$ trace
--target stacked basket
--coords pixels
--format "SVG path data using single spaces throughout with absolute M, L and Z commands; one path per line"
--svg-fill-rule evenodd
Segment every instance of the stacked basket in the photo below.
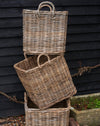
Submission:
M 22 61 L 14 65 L 14 66 L 19 77 L 23 85 L 26 90 L 27 94 L 25 92 L 25 104 L 26 122 L 26 126 L 68 126 L 69 124 L 69 116 L 70 102 L 69 98 L 75 94 L 76 93 L 76 89 L 73 83 L 67 64 L 63 55 L 64 55 L 66 43 L 67 20 L 68 16 L 68 12 L 66 11 L 55 11 L 55 7 L 54 6 L 51 2 L 46 1 L 39 4 L 38 10 L 27 10 L 27 9 L 23 11 L 23 48 L 25 59 Z M 41 11 L 39 10 L 43 7 L 49 7 L 50 11 Z M 28 55 L 32 55 L 29 58 Z M 31 104 L 28 103 L 31 101 Z

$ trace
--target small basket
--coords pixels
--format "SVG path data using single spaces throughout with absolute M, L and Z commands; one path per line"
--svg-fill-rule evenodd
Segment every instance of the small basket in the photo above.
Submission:
M 58 103 L 54 106 L 51 106 L 53 107 L 45 110 L 40 110 L 34 105 L 36 104 L 33 104 L 27 96 L 25 92 L 24 97 L 25 101 L 24 106 L 25 104 L 25 116 L 26 126 L 69 126 L 69 121 L 70 105 L 70 99 L 69 99 L 65 101 L 60 102 L 62 103 Z
M 29 96 L 34 103 L 41 109 L 45 109 L 55 104 L 56 103 L 61 101 L 72 96 L 76 93 L 76 89 L 73 83 L 69 70 L 64 57 L 60 55 L 61 56 L 54 56 L 50 58 L 47 54 L 40 54 L 37 58 L 37 56 L 30 57 L 14 65 L 15 68 L 20 79 L 23 84 L 23 85 L 28 93 Z M 47 57 L 43 58 L 42 58 L 42 56 L 46 56 Z M 47 62 L 46 59 L 45 58 L 49 58 Z M 42 59 L 39 58 L 41 57 Z M 44 62 L 45 60 L 46 62 Z
M 40 4 L 37 10 L 32 10 L 24 9 L 23 12 L 23 51 L 27 54 L 37 54 L 44 53 L 53 54 L 64 53 L 65 51 L 66 44 L 67 26 L 68 15 L 68 11 L 55 11 L 55 7 L 54 6 L 51 2 L 47 1 L 41 3 Z M 41 11 L 39 10 L 43 7 L 49 7 L 50 11 Z

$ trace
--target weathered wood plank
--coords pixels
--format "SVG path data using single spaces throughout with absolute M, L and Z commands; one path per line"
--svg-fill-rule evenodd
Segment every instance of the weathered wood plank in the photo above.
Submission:
M 12 56 L 0 57 L 0 66 L 12 66 L 16 63 L 24 59 L 24 56 L 20 55 L 22 56 Z
M 4 76 L 0 77 L 0 85 L 2 85 L 7 84 L 5 85 L 9 84 L 20 83 L 20 81 L 17 75 L 12 75 L 10 76 Z
M 97 81 L 100 81 L 100 74 L 89 74 L 88 73 L 84 74 L 84 75 L 77 78 L 78 77 L 74 77 L 73 80 L 74 84 L 77 85 L 81 84 L 82 83 L 89 83 Z
M 98 15 L 99 16 L 95 15 L 83 15 L 77 16 L 79 15 L 74 16 L 70 16 L 69 14 L 68 19 L 68 23 L 69 25 L 76 24 L 98 24 L 100 21 L 100 16 Z
M 94 89 L 95 90 L 100 88 L 100 81 L 95 81 L 97 82 L 93 82 L 89 83 L 91 82 L 86 83 L 82 83 L 77 85 L 77 90 L 80 91 L 93 90 Z
M 17 84 L 11 83 L 13 84 L 9 84 L 5 85 L 7 84 L 3 85 L 0 85 L 0 91 L 7 93 L 21 92 L 24 92 L 25 90 L 21 83 L 15 83 Z
M 86 42 L 82 42 L 78 43 L 80 42 L 76 43 L 78 42 L 74 43 L 75 42 L 71 43 L 66 43 L 66 53 L 68 50 L 68 52 L 72 51 L 76 51 L 80 50 L 78 51 L 85 50 L 83 51 L 88 50 L 100 49 L 100 42 L 98 41 L 91 42 L 93 41 L 89 42 L 88 41 Z
M 14 28 L 18 27 L 22 27 L 22 18 L 1 18 L 0 21 L 0 28 L 11 28 L 16 27 Z
M 22 48 L 18 47 L 10 48 L 11 47 L 7 48 L 1 48 L 0 51 L 0 56 L 5 56 L 18 55 L 23 55 L 23 51 Z
M 23 105 L 19 106 L 19 105 L 16 107 L 8 108 L 0 110 L 0 117 L 4 117 L 15 116 L 24 115 L 25 114 L 24 111 L 24 107 L 25 106 L 21 107 Z M 14 104 L 11 104 L 11 106 L 14 106 Z M 6 103 L 1 106 L 3 106 L 7 103 L 5 102 Z
M 100 27 L 100 24 L 96 24 L 98 25 L 83 25 L 85 26 L 78 25 L 74 26 L 76 25 L 72 26 L 68 26 L 68 36 L 71 35 L 73 36 L 78 35 L 82 35 L 87 34 L 89 37 L 89 33 L 91 36 L 91 34 L 96 35 L 100 34 L 100 29 L 99 31 Z M 16 27 L 18 28 L 9 28 L 11 29 L 8 28 L 0 29 L 0 34 L 1 32 L 0 37 L 0 38 L 11 37 L 22 37 L 23 33 L 23 31 L 21 27 Z
M 72 74 L 76 73 L 77 71 L 78 73 L 78 69 L 81 67 L 86 66 L 96 66 L 94 65 L 99 64 L 99 59 L 91 59 L 89 60 L 88 58 L 87 60 L 77 61 L 78 60 L 74 61 L 67 61 L 69 68 Z M 1 65 L 0 70 L 0 76 L 2 77 L 3 76 L 12 75 L 16 75 L 16 72 L 14 68 L 12 67 L 14 66 L 6 66 L 2 67 Z M 91 71 L 91 73 L 100 73 L 100 67 L 98 67 L 98 68 Z M 81 63 L 82 66 L 80 66 Z
M 18 47 L 23 45 L 23 42 L 22 37 L 13 37 L 15 38 L 12 37 L 10 38 L 1 38 L 0 41 L 0 48 L 2 48 L 7 47 L 5 48 L 14 47 Z
M 70 43 L 72 42 L 66 42 L 66 51 L 72 51 L 77 50 L 75 51 L 80 50 L 87 50 L 100 49 L 100 44 L 99 40 L 97 41 L 92 41 L 94 40 L 90 41 L 86 41 L 80 42 L 76 42 Z M 21 38 L 17 37 L 13 38 L 6 38 L 0 39 L 1 45 L 0 43 L 0 48 L 6 48 L 4 47 L 8 48 L 8 47 L 12 48 L 16 47 L 17 48 L 22 48 L 23 43 L 22 36 Z
M 0 77 L 2 77 L 2 76 L 16 75 L 16 72 L 15 69 L 12 66 L 9 66 L 9 67 L 0 67 Z M 77 73 L 79 68 L 80 68 L 80 65 L 74 61 L 74 63 L 73 62 L 69 64 L 69 61 L 68 64 L 71 74 Z M 92 70 L 91 73 L 96 74 L 96 73 L 100 73 L 100 67 L 97 68 Z M 94 67 L 97 64 L 93 62 L 91 63 L 90 61 L 88 64 L 89 64 L 88 66 L 92 66 L 92 63 Z M 82 67 L 83 67 L 83 65 L 86 66 L 88 65 L 82 64 Z M 88 74 L 90 74 L 90 72 Z M 93 61 L 93 60 L 92 60 Z M 99 62 L 98 62 L 99 63 Z M 72 63 L 73 63 L 73 64 Z M 91 64 L 91 65 L 90 65 Z
M 77 42 L 90 41 L 99 41 L 100 39 L 100 33 L 81 33 L 83 34 L 78 34 L 68 35 L 67 38 L 67 42 L 71 43 L 72 42 Z
M 79 68 L 85 66 L 94 66 L 100 63 L 100 59 L 98 58 L 85 59 L 77 60 L 72 61 L 74 60 L 70 61 L 72 60 L 69 61 L 66 57 L 67 60 L 66 60 L 68 64 L 69 68 L 74 68 L 72 69 L 77 68 Z M 81 66 L 80 67 L 80 65 L 81 65 Z
M 88 56 L 86 59 L 84 55 L 81 59 L 79 58 L 74 59 L 74 57 L 72 60 L 70 56 L 70 60 L 68 60 L 67 55 L 67 53 L 65 58 L 68 63 L 69 61 L 69 66 L 71 62 L 72 64 L 71 63 L 72 68 L 74 66 L 72 65 L 77 66 L 73 64 L 76 63 L 74 64 L 79 64 L 80 62 L 84 63 L 82 64 L 91 65 L 95 63 L 99 64 L 100 60 L 99 55 L 99 53 L 97 57 L 95 53 L 93 58 L 93 56 L 90 56 L 92 58 L 88 58 L 90 57 Z M 22 56 L 18 55 L 20 56 L 10 56 L 0 57 L 0 67 L 3 66 L 1 67 L 6 66 L 12 66 L 16 63 L 24 59 L 24 56 L 20 55 Z M 89 54 L 93 55 L 91 53 L 88 54 L 91 55 Z M 88 62 L 89 60 L 89 64 Z
M 6 29 L 0 29 L 0 34 L 1 32 L 0 37 L 0 38 L 11 37 L 22 37 L 22 28 L 16 28 L 8 29 L 4 28 Z
M 100 58 L 100 50 L 90 50 L 92 51 L 87 50 L 85 51 L 80 51 L 70 52 L 66 52 L 65 57 L 65 59 L 70 60 L 76 60 L 87 59 L 96 58 Z M 91 55 L 90 56 L 90 54 L 91 54 Z
M 12 67 L 14 66 L 8 66 L 6 67 L 0 67 L 0 76 L 15 75 L 16 73 L 16 72 L 14 68 Z
M 94 89 L 96 90 L 92 89 L 94 90 L 89 90 L 83 91 L 79 92 L 81 91 L 77 92 L 77 95 L 81 95 L 94 93 L 100 93 L 100 89 Z
M 99 6 L 76 6 L 78 7 L 74 6 L 70 6 L 72 7 L 56 7 L 56 10 L 62 10 L 60 11 L 65 10 L 69 11 L 69 15 L 74 15 L 72 16 L 79 15 L 100 15 L 100 13 Z M 21 8 L 3 8 L 1 9 L 0 7 L 0 18 L 4 18 L 7 17 L 5 18 L 10 17 L 22 17 L 22 10 L 25 8 L 23 7 Z M 31 7 L 27 7 L 27 9 L 35 9 L 37 8 Z
M 84 15 L 80 16 L 68 16 L 68 25 L 74 25 L 78 24 L 76 25 L 85 24 L 90 24 L 88 25 L 93 24 L 99 24 L 100 22 L 100 16 L 95 15 L 91 16 L 92 15 L 87 15 L 83 16 Z M 8 18 L 4 17 L 6 18 L 0 18 L 0 28 L 11 28 L 15 27 L 13 28 L 17 27 L 21 27 L 22 29 L 22 17 L 16 18 L 18 17 L 12 18 Z
M 91 33 L 100 32 L 100 25 L 98 24 L 92 25 L 94 24 L 90 25 L 89 24 L 87 25 L 72 25 L 68 26 L 68 31 L 67 29 L 68 33 L 69 34 L 73 34 L 86 33 Z
M 100 74 L 100 67 L 99 67 L 95 69 L 90 70 L 92 71 L 91 72 L 89 71 L 82 74 L 91 74 L 89 73 L 94 74 Z M 76 68 L 70 68 L 72 67 L 69 68 L 71 75 L 72 75 L 78 72 L 78 71 L 80 67 Z
M 99 41 L 100 39 L 100 33 L 80 33 L 82 34 L 78 33 L 80 34 L 68 34 L 67 37 L 67 42 L 71 42 L 69 43 L 73 42 L 77 42 L 90 41 Z M 16 37 L 14 38 L 18 37 L 19 38 L 20 37 L 22 41 L 22 29 L 17 28 L 15 29 L 10 30 L 8 29 L 4 29 L 2 30 L 1 28 L 0 32 L 1 34 L 0 35 L 0 39 L 5 39 L 5 37 L 8 38 L 12 38 Z
M 13 97 L 14 96 L 19 100 L 23 100 L 24 98 L 24 92 L 22 91 L 18 91 L 20 92 L 7 93 L 9 96 Z M 0 95 L 0 103 L 1 101 L 4 102 L 10 101 L 12 103 L 16 103 L 11 101 L 6 97 L 2 95 Z
M 33 6 L 31 7 L 36 6 L 37 7 L 38 6 L 41 1 L 42 3 L 42 0 L 37 0 L 39 1 L 35 0 L 34 1 L 32 0 L 27 0 L 29 1 L 25 0 L 9 0 L 11 1 L 6 0 L 2 2 L 2 0 L 0 0 L 0 4 L 1 2 L 0 7 L 20 7 L 24 6 L 22 7 Z M 83 0 L 85 1 L 79 0 L 81 1 L 77 0 L 76 1 L 72 0 L 68 1 L 64 0 L 61 0 L 57 1 L 49 0 L 52 2 L 57 6 L 75 6 L 79 5 L 77 6 L 82 5 L 100 5 L 100 1 L 98 0 L 93 1 L 95 0 L 91 0 L 91 3 L 90 0 Z
M 1 111 L 0 109 L 0 117 L 5 117 L 14 116 L 18 116 L 24 114 L 25 114 L 24 111 L 24 106 L 22 105 L 19 106 L 18 104 L 15 108 L 14 106 L 16 105 L 14 104 L 9 105 L 12 107 L 8 108 L 5 109 L 4 107 Z M 6 101 L 3 105 L 2 103 L 2 106 L 5 106 L 7 102 Z
M 100 58 L 100 50 L 99 49 L 97 50 L 87 50 L 83 51 L 85 50 L 81 51 L 75 51 L 77 50 L 73 51 L 69 51 L 68 53 L 68 50 L 65 54 L 65 58 L 68 60 L 76 60 L 87 59 L 96 58 Z M 5 49 L 0 49 L 0 57 L 4 57 L 5 55 L 5 57 L 10 56 L 15 56 L 19 55 L 20 56 L 21 55 L 22 57 L 23 53 L 23 52 L 21 48 L 3 48 Z M 1 64 L 3 61 L 0 61 Z M 2 53 L 3 51 L 3 55 Z
M 85 83 L 90 82 L 96 81 L 100 81 L 100 73 L 88 73 L 90 74 L 86 73 L 84 75 L 77 78 L 78 77 L 74 77 L 73 80 L 75 84 Z M 8 76 L 4 76 L 0 77 L 0 85 L 6 85 L 9 84 L 7 85 L 13 84 L 20 83 L 20 81 L 18 77 L 16 76 L 18 75 L 10 75 Z

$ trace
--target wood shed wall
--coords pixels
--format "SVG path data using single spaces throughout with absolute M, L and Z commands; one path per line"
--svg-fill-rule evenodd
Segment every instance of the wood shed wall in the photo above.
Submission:
M 56 7 L 56 10 L 69 10 L 68 27 L 67 43 L 65 56 L 66 60 L 68 63 L 71 73 L 72 74 L 73 74 L 77 71 L 80 66 L 93 66 L 100 63 L 100 0 L 52 0 Z M 40 0 L 0 0 L 0 91 L 2 91 L 6 93 L 11 96 L 16 96 L 19 100 L 23 100 L 23 95 L 24 89 L 17 76 L 15 71 L 12 65 L 24 59 L 23 55 L 22 46 L 22 13 L 22 9 L 29 8 L 33 9 L 37 9 L 38 4 L 42 1 Z M 80 77 L 73 78 L 73 80 L 77 88 L 78 92 L 78 94 L 84 94 L 96 92 L 100 92 L 100 68 L 98 68 L 93 70 L 89 73 L 87 73 Z M 0 117 L 15 115 L 18 115 L 24 113 L 23 105 L 14 103 L 10 101 L 5 97 L 1 95 L 0 96 Z

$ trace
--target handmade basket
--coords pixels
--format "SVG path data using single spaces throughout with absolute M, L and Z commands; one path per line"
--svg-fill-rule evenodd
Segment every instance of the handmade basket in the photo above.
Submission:
M 51 106 L 53 107 L 45 110 L 39 110 L 29 99 L 26 94 L 26 93 L 24 94 L 25 104 L 24 102 L 25 108 L 25 118 L 26 126 L 69 126 L 69 121 L 70 105 L 70 99 L 69 99 L 65 101 L 60 102 L 62 103 L 58 103 L 54 106 Z
M 55 11 L 55 7 L 54 6 L 51 2 L 47 1 L 41 3 L 40 4 L 37 10 L 32 10 L 24 9 L 23 12 L 23 51 L 27 54 L 36 54 L 45 53 L 54 54 L 61 53 L 65 52 L 66 41 L 67 21 L 68 15 L 68 11 Z M 49 7 L 50 9 L 50 11 L 41 11 L 39 10 L 43 7 Z
M 76 93 L 76 89 L 73 83 L 69 70 L 64 57 L 60 55 L 61 56 L 54 56 L 50 58 L 47 54 L 40 54 L 38 57 L 36 56 L 31 57 L 27 58 L 24 60 L 14 65 L 15 68 L 20 79 L 23 84 L 23 85 L 28 93 L 29 96 L 34 103 L 41 109 L 45 109 L 55 104 L 56 103 L 61 101 L 72 96 Z M 45 59 L 43 58 L 44 59 L 39 60 L 41 59 L 39 58 L 43 56 L 47 56 L 45 58 L 49 58 L 47 59 L 49 60 L 44 63 Z

